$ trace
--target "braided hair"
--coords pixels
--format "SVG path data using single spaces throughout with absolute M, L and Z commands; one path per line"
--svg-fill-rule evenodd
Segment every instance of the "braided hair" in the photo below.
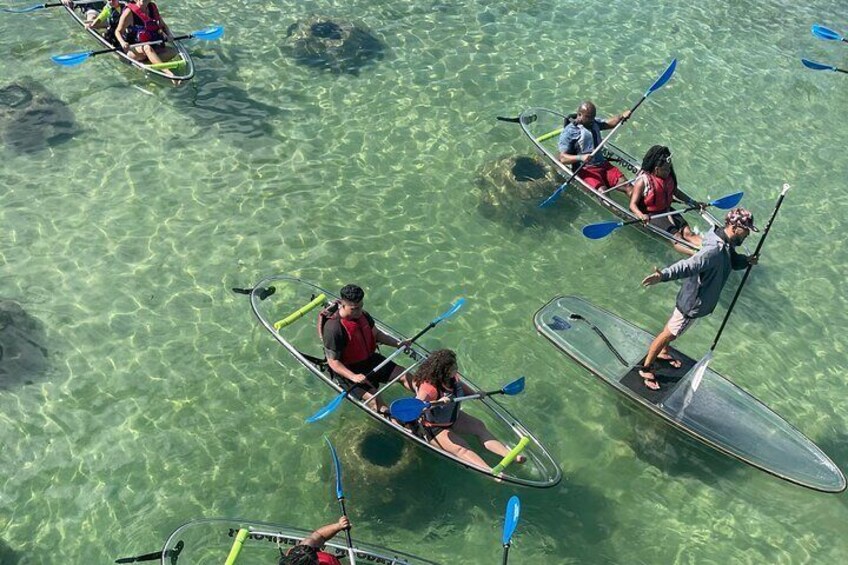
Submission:
M 669 177 L 677 184 L 677 180 L 673 165 L 668 161 L 671 157 L 671 152 L 668 147 L 659 145 L 653 145 L 646 153 L 643 159 L 641 167 L 644 172 L 654 174 L 657 168 L 667 162 L 671 165 L 669 173 Z

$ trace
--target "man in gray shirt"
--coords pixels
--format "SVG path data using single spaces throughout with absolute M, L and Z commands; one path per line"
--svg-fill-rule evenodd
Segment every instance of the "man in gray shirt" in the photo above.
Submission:
M 740 270 L 757 263 L 757 257 L 739 254 L 734 250 L 747 238 L 751 231 L 759 231 L 754 225 L 753 215 L 743 208 L 737 208 L 727 213 L 724 229 L 718 227 L 704 236 L 701 249 L 691 257 L 677 262 L 661 270 L 657 270 L 642 281 L 643 286 L 680 279 L 685 279 L 677 296 L 675 310 L 660 334 L 651 343 L 640 373 L 646 387 L 654 391 L 660 388 L 653 372 L 656 359 L 667 361 L 675 368 L 682 366 L 680 360 L 674 359 L 668 350 L 668 345 L 687 330 L 696 319 L 709 315 L 716 307 L 722 290 L 732 270 Z

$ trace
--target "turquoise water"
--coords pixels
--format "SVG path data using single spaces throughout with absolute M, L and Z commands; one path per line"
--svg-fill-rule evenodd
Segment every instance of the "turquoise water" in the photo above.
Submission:
M 810 36 L 812 22 L 847 32 L 848 9 L 824 2 L 703 3 L 683 6 L 646 2 L 292 2 L 213 5 L 193 1 L 161 6 L 172 27 L 180 32 L 223 23 L 227 33 L 219 43 L 191 43 L 198 77 L 181 90 L 149 84 L 101 56 L 71 70 L 53 66 L 48 55 L 94 48 L 57 9 L 0 17 L 1 87 L 22 83 L 51 111 L 29 118 L 1 112 L 0 206 L 2 299 L 20 304 L 32 323 L 34 345 L 7 328 L 0 377 L 0 554 L 4 563 L 92 563 L 155 550 L 177 525 L 196 517 L 236 516 L 308 527 L 335 520 L 331 464 L 320 436 L 328 433 L 339 449 L 355 536 L 445 562 L 498 563 L 503 510 L 510 495 L 519 493 L 523 508 L 510 563 L 836 563 L 848 559 L 846 495 L 823 495 L 792 486 L 713 452 L 633 408 L 534 334 L 531 315 L 554 294 L 579 294 L 651 330 L 658 330 L 672 307 L 677 286 L 639 287 L 652 268 L 678 259 L 672 249 L 631 231 L 591 243 L 579 234 L 582 226 L 608 217 L 572 191 L 533 225 L 481 215 L 477 171 L 497 157 L 530 152 L 517 127 L 494 120 L 536 104 L 570 111 L 586 96 L 612 114 L 632 105 L 674 56 L 680 60 L 674 79 L 641 107 L 616 142 L 638 156 L 657 141 L 671 145 L 680 182 L 701 199 L 740 190 L 759 220 L 767 218 L 783 182 L 794 185 L 716 353 L 713 365 L 809 435 L 843 468 L 848 466 L 848 404 L 844 394 L 848 317 L 843 290 L 848 254 L 843 247 L 848 93 L 844 75 L 804 70 L 799 57 L 848 67 L 848 47 Z M 397 451 L 404 448 L 350 406 L 318 425 L 303 420 L 331 399 L 253 320 L 247 300 L 228 291 L 275 272 L 291 273 L 332 288 L 354 280 L 366 287 L 369 310 L 412 334 L 460 295 L 469 300 L 460 316 L 424 337 L 426 347 L 453 346 L 478 384 L 496 386 L 526 373 L 528 390 L 508 404 L 560 459 L 565 479 L 551 491 L 518 490 L 487 481 L 426 453 L 406 448 L 394 467 L 377 467 L 362 458 L 363 447 L 376 440 Z M 312 14 L 358 20 L 386 45 L 383 57 L 353 74 L 335 74 L 297 65 L 283 48 L 287 26 Z M 681 338 L 680 347 L 694 357 L 705 353 L 720 321 L 715 315 Z M 62 121 L 52 144 L 42 139 L 48 118 Z

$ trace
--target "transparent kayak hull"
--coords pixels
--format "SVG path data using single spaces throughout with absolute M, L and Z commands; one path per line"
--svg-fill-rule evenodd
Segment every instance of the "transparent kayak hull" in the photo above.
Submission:
M 811 441 L 798 430 L 758 400 L 713 370 L 709 368 L 695 391 L 692 386 L 692 370 L 695 360 L 673 349 L 673 356 L 683 362 L 681 370 L 662 364 L 657 372 L 661 390 L 654 392 L 644 386 L 637 372 L 654 335 L 574 295 L 553 298 L 534 315 L 536 329 L 554 345 L 618 391 L 686 433 L 714 448 L 782 479 L 817 491 L 835 493 L 845 491 L 846 479 L 840 469 Z
M 278 562 L 281 554 L 309 535 L 311 530 L 247 520 L 223 518 L 213 518 L 192 521 L 181 526 L 171 533 L 161 552 L 160 565 L 195 565 L 225 562 L 240 529 L 248 529 L 250 533 L 244 542 L 235 561 L 235 565 L 272 565 Z M 357 563 L 375 563 L 387 565 L 436 565 L 438 563 L 400 551 L 379 546 L 354 539 L 353 544 Z M 325 544 L 323 551 L 334 555 L 344 563 L 349 562 L 349 553 L 344 536 L 340 535 Z
M 570 177 L 573 171 L 558 160 L 557 142 L 567 115 L 557 111 L 537 107 L 527 109 L 521 113 L 518 120 L 522 130 L 529 139 L 538 153 L 543 156 L 558 173 L 566 178 Z M 613 192 L 596 191 L 577 176 L 570 184 L 594 202 L 625 222 L 636 219 L 630 209 L 626 198 Z M 605 144 L 602 150 L 603 154 L 629 178 L 633 179 L 641 167 L 641 158 L 637 159 L 611 142 Z M 698 249 L 687 241 L 653 225 L 639 222 L 630 226 L 654 237 L 694 250 Z M 699 216 L 707 223 L 708 229 L 720 223 L 708 212 L 704 211 L 699 213 L 692 212 L 685 215 L 691 224 L 696 225 L 691 221 Z M 681 188 L 680 192 L 687 196 Z
M 315 395 L 325 403 L 343 391 L 342 383 L 328 373 L 319 361 L 323 360 L 323 349 L 317 333 L 317 318 L 321 309 L 338 298 L 335 294 L 310 282 L 284 275 L 263 278 L 254 288 L 250 296 L 251 308 L 263 327 L 299 362 L 324 386 L 315 388 Z M 493 434 L 510 449 L 515 448 L 524 437 L 528 442 L 522 453 L 528 460 L 522 464 L 513 463 L 497 476 L 487 469 L 472 465 L 445 451 L 432 445 L 413 430 L 392 421 L 381 415 L 353 395 L 345 395 L 345 403 L 336 410 L 341 410 L 350 403 L 366 413 L 373 419 L 407 439 L 466 468 L 502 482 L 540 488 L 552 487 L 559 483 L 563 474 L 558 464 L 539 440 L 494 397 L 463 403 L 462 410 L 482 420 Z M 428 351 L 416 343 L 408 354 L 403 354 L 394 360 L 405 368 L 427 356 Z M 412 395 L 398 383 L 390 387 L 381 395 L 387 404 L 397 398 Z M 326 296 L 320 305 L 295 316 L 295 320 L 277 330 L 274 323 L 289 318 L 322 295 Z M 375 317 L 376 326 L 387 334 L 399 339 L 409 338 Z M 491 465 L 498 464 L 497 457 L 482 449 L 476 451 Z M 462 375 L 463 382 L 476 391 L 482 390 L 466 375 Z M 423 325 L 431 319 L 425 318 L 414 323 Z M 271 287 L 275 289 L 270 295 L 266 290 Z

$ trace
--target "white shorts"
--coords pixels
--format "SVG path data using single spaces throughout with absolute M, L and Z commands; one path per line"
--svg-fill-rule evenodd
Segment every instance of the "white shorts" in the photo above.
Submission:
M 666 326 L 670 334 L 676 338 L 680 336 L 695 323 L 695 318 L 691 318 L 683 315 L 676 307 Z

